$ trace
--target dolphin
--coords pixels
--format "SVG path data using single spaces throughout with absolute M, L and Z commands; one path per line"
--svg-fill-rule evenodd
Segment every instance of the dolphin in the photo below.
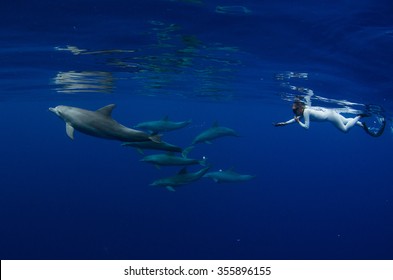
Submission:
M 206 164 L 206 158 L 204 157 L 200 160 L 195 159 L 187 158 L 186 153 L 185 155 L 187 149 L 184 150 L 183 157 L 181 157 L 177 156 L 172 153 L 160 154 L 154 154 L 146 156 L 140 160 L 142 161 L 154 164 L 156 167 L 165 166 L 183 166 L 199 164 L 203 166 L 207 165 Z
M 218 183 L 225 182 L 235 182 L 246 181 L 250 180 L 256 176 L 250 175 L 242 175 L 238 173 L 236 173 L 232 168 L 225 171 L 221 170 L 220 170 L 216 172 L 212 172 L 206 173 L 203 177 L 212 179 L 216 182 Z
M 175 175 L 170 177 L 159 179 L 155 181 L 150 185 L 154 186 L 161 186 L 165 187 L 169 190 L 171 191 L 175 191 L 174 188 L 179 186 L 193 182 L 201 178 L 210 168 L 210 166 L 208 166 L 194 173 L 188 173 L 187 168 L 188 167 L 184 167 Z
M 112 111 L 115 107 L 115 104 L 110 104 L 95 111 L 91 111 L 75 107 L 59 105 L 54 108 L 50 108 L 48 109 L 66 122 L 66 134 L 72 139 L 74 139 L 74 130 L 77 130 L 85 134 L 101 138 L 123 141 L 124 142 L 138 142 L 147 141 L 160 142 L 160 135 L 150 135 L 142 131 L 135 130 L 124 126 L 115 121 L 111 116 Z
M 165 132 L 174 130 L 179 129 L 185 127 L 191 123 L 191 120 L 186 121 L 178 122 L 169 121 L 169 120 L 168 116 L 166 116 L 162 119 L 163 120 L 142 122 L 136 125 L 135 128 L 140 129 L 147 130 L 153 133 Z
M 171 152 L 175 152 L 182 153 L 183 149 L 182 148 L 168 143 L 163 141 L 158 143 L 157 142 L 149 141 L 145 141 L 143 142 L 126 142 L 121 144 L 124 146 L 128 146 L 133 147 L 137 149 L 139 153 L 143 154 L 143 150 L 145 149 L 154 150 L 161 150 Z
M 202 143 L 204 142 L 210 144 L 212 143 L 210 141 L 220 137 L 227 136 L 234 136 L 238 137 L 239 135 L 232 129 L 225 127 L 221 126 L 220 127 L 216 121 L 210 128 L 197 135 L 193 141 L 192 144 Z

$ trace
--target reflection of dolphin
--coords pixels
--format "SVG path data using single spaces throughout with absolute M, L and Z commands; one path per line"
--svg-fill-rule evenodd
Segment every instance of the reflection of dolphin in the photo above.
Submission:
M 182 148 L 168 143 L 163 141 L 158 143 L 156 142 L 149 141 L 145 141 L 143 142 L 126 142 L 121 145 L 126 146 L 128 146 L 133 147 L 137 149 L 139 153 L 143 154 L 143 150 L 145 149 L 154 150 L 161 150 L 171 152 L 177 152 L 181 153 L 183 150 Z
M 86 134 L 97 137 L 122 141 L 127 142 L 151 141 L 160 142 L 160 138 L 159 135 L 149 135 L 144 132 L 128 128 L 115 121 L 111 116 L 112 111 L 116 105 L 110 104 L 95 111 L 91 111 L 74 107 L 64 106 L 60 105 L 54 108 L 49 108 L 49 110 L 53 112 L 66 122 L 66 133 L 72 140 L 73 138 L 74 129 Z
M 242 175 L 237 173 L 232 170 L 234 169 L 228 169 L 230 170 L 222 171 L 224 170 L 220 170 L 217 172 L 211 172 L 207 173 L 202 177 L 210 178 L 214 180 L 214 181 L 218 183 L 225 182 L 233 182 L 246 181 L 250 180 L 256 176 L 250 175 Z
M 226 127 L 219 126 L 217 122 L 215 122 L 212 126 L 212 127 L 204 131 L 198 135 L 196 137 L 193 141 L 192 144 L 200 143 L 205 142 L 211 144 L 210 140 L 225 136 L 239 136 L 234 130 Z
M 152 132 L 153 133 L 163 132 L 166 131 L 170 131 L 182 128 L 190 124 L 191 120 L 180 122 L 175 122 L 169 121 L 168 116 L 167 116 L 161 120 L 157 121 L 153 121 L 143 122 L 136 125 L 135 128 L 147 130 Z
M 166 187 L 169 191 L 174 191 L 174 187 L 190 183 L 199 179 L 209 170 L 210 166 L 208 166 L 194 173 L 188 173 L 187 168 L 185 167 L 180 170 L 175 176 L 159 179 L 155 181 L 150 185 L 154 186 L 161 186 Z

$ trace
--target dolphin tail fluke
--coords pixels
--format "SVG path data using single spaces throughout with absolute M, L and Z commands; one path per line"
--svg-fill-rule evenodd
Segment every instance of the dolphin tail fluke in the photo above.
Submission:
M 189 152 L 193 149 L 194 149 L 194 148 L 193 144 L 192 146 L 190 146 L 184 149 L 182 153 L 183 158 L 187 158 Z
M 161 136 L 163 135 L 159 134 L 153 134 L 155 135 L 150 135 L 148 138 L 152 141 L 157 143 L 161 143 L 162 142 L 161 140 Z

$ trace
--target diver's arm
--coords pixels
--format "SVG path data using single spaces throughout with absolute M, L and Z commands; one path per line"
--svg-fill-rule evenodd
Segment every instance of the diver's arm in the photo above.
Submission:
M 300 120 L 300 117 L 295 117 L 295 119 L 299 124 L 301 126 L 306 129 L 309 129 L 310 125 L 310 117 L 309 112 L 306 108 L 303 113 L 304 121 L 304 122 L 303 124 Z
M 295 123 L 295 118 L 293 118 L 285 122 L 273 123 L 273 125 L 277 127 L 280 126 L 284 126 L 290 124 Z

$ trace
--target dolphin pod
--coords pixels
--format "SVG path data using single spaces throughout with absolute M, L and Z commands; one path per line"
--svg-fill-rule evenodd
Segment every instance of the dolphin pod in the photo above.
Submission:
M 141 161 L 152 163 L 158 167 L 163 166 L 181 166 L 183 167 L 176 175 L 155 180 L 151 185 L 165 187 L 170 191 L 174 191 L 176 187 L 196 181 L 203 177 L 212 179 L 216 182 L 233 182 L 248 181 L 256 176 L 238 174 L 231 169 L 224 171 L 213 172 L 207 173 L 211 166 L 206 164 L 206 159 L 204 156 L 201 160 L 188 158 L 187 155 L 194 146 L 183 149 L 178 146 L 170 144 L 161 140 L 161 135 L 156 133 L 175 130 L 188 126 L 192 121 L 175 122 L 169 121 L 167 117 L 158 121 L 152 121 L 139 123 L 134 127 L 143 130 L 138 130 L 127 127 L 119 123 L 112 118 L 112 112 L 116 105 L 110 104 L 95 111 L 92 111 L 80 108 L 61 105 L 48 109 L 64 121 L 66 125 L 66 134 L 72 139 L 74 139 L 74 130 L 90 136 L 123 142 L 122 146 L 128 146 L 136 148 L 139 152 L 143 154 L 143 150 L 159 150 L 166 151 L 166 154 L 153 154 L 145 156 Z M 196 136 L 192 142 L 192 145 L 199 143 L 211 143 L 211 141 L 224 136 L 239 136 L 233 129 L 221 126 L 216 122 L 211 127 Z M 194 173 L 188 173 L 186 166 L 200 164 L 203 168 Z M 176 155 L 173 153 L 182 153 L 182 157 Z

